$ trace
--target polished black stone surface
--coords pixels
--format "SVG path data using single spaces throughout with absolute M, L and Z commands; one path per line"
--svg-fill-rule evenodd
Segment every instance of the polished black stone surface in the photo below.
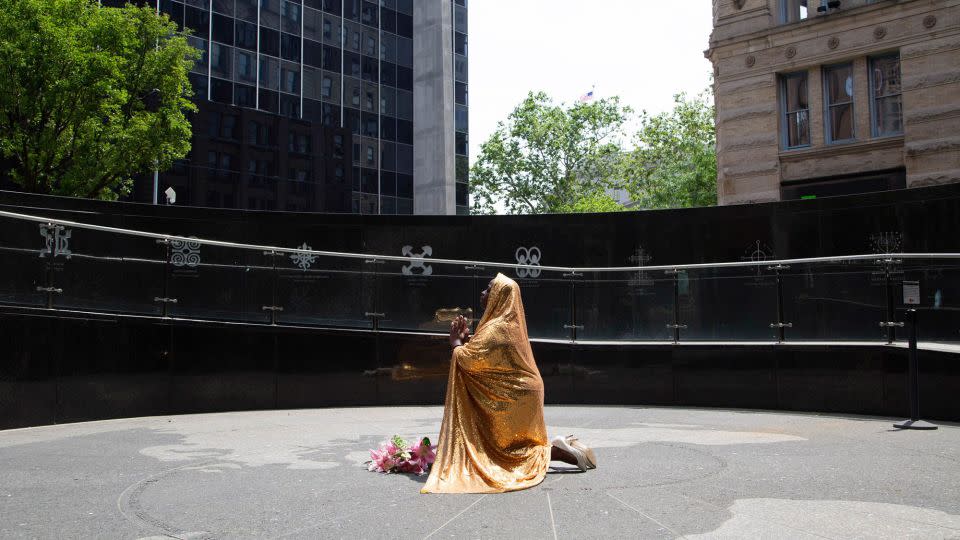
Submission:
M 370 405 L 442 404 L 450 352 L 443 336 L 239 325 L 195 324 L 128 318 L 66 318 L 5 313 L 0 316 L 0 340 L 5 352 L 0 363 L 1 428 L 123 417 L 242 410 Z M 878 345 L 576 344 L 534 341 L 532 346 L 545 383 L 547 403 L 732 407 L 907 416 L 907 349 Z M 960 365 L 954 352 L 920 351 L 921 414 L 926 419 L 960 420 Z
M 372 264 L 356 259 L 326 260 L 307 270 L 288 254 L 278 257 L 258 251 L 203 246 L 198 266 L 168 264 L 172 248 L 147 239 L 74 228 L 69 239 L 70 256 L 40 257 L 46 238 L 36 223 L 0 218 L 0 405 L 0 427 L 141 415 L 255 409 L 442 402 L 449 352 L 433 310 L 443 307 L 470 307 L 477 313 L 477 293 L 496 271 L 430 263 L 433 275 L 403 273 L 403 262 Z M 760 344 L 775 340 L 777 281 L 769 269 L 713 270 L 683 273 L 676 279 L 681 345 L 673 345 L 666 325 L 674 320 L 674 278 L 659 272 L 573 276 L 507 270 L 521 284 L 529 328 L 550 403 L 662 404 L 846 412 L 906 416 L 906 350 L 887 346 L 878 322 L 887 317 L 885 267 L 873 260 L 855 264 L 795 265 L 782 275 L 787 345 Z M 519 216 L 375 216 L 234 211 L 68 199 L 0 191 L 0 209 L 110 226 L 256 244 L 402 256 L 404 245 L 433 258 L 478 259 L 512 263 L 537 251 L 542 265 L 617 266 L 695 263 L 869 253 L 956 251 L 960 230 L 960 184 L 845 197 L 729 207 L 604 214 Z M 905 262 L 892 270 L 894 309 L 900 309 L 899 280 L 921 281 L 920 337 L 922 341 L 956 343 L 960 337 L 960 268 L 952 261 Z M 960 420 L 960 369 L 953 353 L 925 350 L 920 353 L 923 417 Z M 804 345 L 800 340 L 870 342 L 876 345 Z M 55 295 L 36 291 L 49 284 L 63 290 Z M 756 341 L 752 344 L 720 345 L 711 341 Z M 580 343 L 568 343 L 574 323 Z M 615 341 L 658 342 L 642 345 Z

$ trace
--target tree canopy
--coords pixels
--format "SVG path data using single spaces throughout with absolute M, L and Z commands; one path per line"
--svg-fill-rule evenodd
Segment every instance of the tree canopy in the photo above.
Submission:
M 531 92 L 481 147 L 480 155 L 471 172 L 472 210 L 476 213 L 493 213 L 498 202 L 506 207 L 508 213 L 549 213 L 572 207 L 583 197 L 592 197 L 597 190 L 602 191 L 609 178 L 614 160 L 620 149 L 616 141 L 631 110 L 621 105 L 616 97 L 568 106 L 554 103 L 544 92 Z
M 655 115 L 643 112 L 640 119 L 640 128 L 634 139 L 635 147 L 623 154 L 618 162 L 621 181 L 639 208 L 666 208 L 715 205 L 717 201 L 717 170 L 714 113 L 711 96 L 706 92 L 691 99 L 682 93 L 674 97 L 675 106 L 672 110 Z
M 199 54 L 166 16 L 158 16 L 154 10 L 130 5 L 122 8 L 100 7 L 95 0 L 7 0 L 0 12 L 0 71 L 5 79 L 0 87 L 0 150 L 8 177 L 26 191 L 60 195 L 112 199 L 128 190 L 133 175 L 155 168 L 164 169 L 190 151 L 191 128 L 186 114 L 196 108 L 189 100 L 192 92 L 187 75 Z
M 706 92 L 692 99 L 681 93 L 675 96 L 673 110 L 654 115 L 642 112 L 636 122 L 639 127 L 630 144 L 626 145 L 632 110 L 614 97 L 569 106 L 554 103 L 544 92 L 530 93 L 481 147 L 480 154 L 471 171 L 472 209 L 474 213 L 493 213 L 499 209 L 511 213 L 588 212 L 618 211 L 626 209 L 610 194 L 613 189 L 625 190 L 635 208 L 659 208 L 716 205 L 716 163 L 714 117 L 711 95 Z

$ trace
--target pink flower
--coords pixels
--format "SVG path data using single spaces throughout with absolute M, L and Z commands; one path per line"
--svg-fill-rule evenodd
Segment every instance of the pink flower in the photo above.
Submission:
M 422 475 L 426 472 L 423 465 L 420 461 L 413 459 L 401 461 L 398 466 L 398 470 L 405 473 L 410 473 L 420 475 Z
M 436 456 L 435 451 L 436 447 L 430 445 L 430 442 L 428 438 L 424 437 L 411 446 L 410 451 L 412 459 L 419 461 L 425 469 L 434 462 Z
M 370 449 L 371 460 L 368 464 L 368 470 L 378 472 L 389 473 L 395 470 L 402 472 L 423 475 L 435 460 L 435 446 L 431 446 L 428 438 L 424 437 L 409 447 L 407 442 L 396 435 L 392 439 L 382 442 L 377 449 Z
M 387 445 L 382 444 L 377 450 L 372 449 L 370 450 L 371 460 L 368 466 L 368 470 L 372 471 L 388 473 L 393 469 L 396 464 L 396 460 L 394 456 L 386 447 Z

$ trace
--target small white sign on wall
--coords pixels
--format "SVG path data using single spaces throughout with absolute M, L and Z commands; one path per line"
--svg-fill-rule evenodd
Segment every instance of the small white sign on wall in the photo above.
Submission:
M 920 305 L 920 292 L 919 281 L 906 281 L 906 280 L 902 282 L 903 284 L 903 303 L 906 305 Z

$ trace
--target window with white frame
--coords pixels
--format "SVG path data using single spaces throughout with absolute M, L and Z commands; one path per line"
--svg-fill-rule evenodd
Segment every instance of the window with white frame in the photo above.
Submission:
M 781 75 L 781 107 L 783 116 L 782 127 L 782 143 L 784 148 L 794 148 L 810 145 L 809 114 L 809 107 L 807 81 L 808 77 L 805 71 Z
M 826 140 L 830 142 L 852 141 L 855 137 L 854 124 L 854 84 L 852 63 L 824 67 L 823 72 Z
M 871 82 L 872 120 L 872 136 L 879 137 L 901 134 L 903 132 L 902 113 L 901 78 L 899 53 L 887 56 L 877 57 L 870 59 Z

